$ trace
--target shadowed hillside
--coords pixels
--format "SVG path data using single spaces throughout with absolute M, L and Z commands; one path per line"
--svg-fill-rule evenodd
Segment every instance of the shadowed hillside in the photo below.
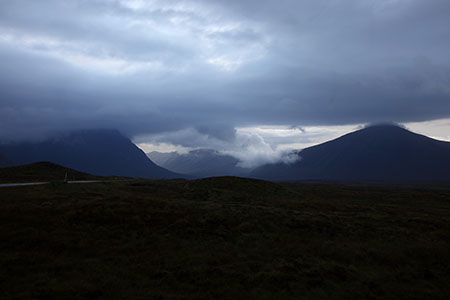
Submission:
M 96 180 L 103 179 L 106 177 L 97 176 L 81 172 L 49 162 L 39 162 L 30 164 L 12 167 L 0 168 L 0 182 L 5 183 L 35 182 L 60 181 L 64 181 L 66 174 L 68 180 Z
M 400 127 L 389 125 L 377 125 L 360 130 L 322 144 L 305 149 L 298 153 L 300 158 L 296 163 L 290 164 L 281 163 L 262 166 L 251 173 L 252 177 L 276 180 L 327 180 L 350 181 L 381 180 L 395 180 L 399 181 L 414 180 L 450 180 L 450 143 L 436 140 L 409 131 Z
M 48 161 L 62 165 L 85 172 L 98 175 L 139 177 L 146 178 L 169 178 L 182 177 L 182 175 L 171 172 L 154 164 L 140 149 L 127 138 L 115 130 L 82 130 L 77 131 L 41 142 L 37 143 L 26 143 L 6 144 L 0 145 L 0 153 L 6 158 L 16 165 L 26 164 L 41 161 Z
M 176 152 L 164 153 L 154 151 L 147 154 L 155 163 L 171 171 L 183 174 L 189 174 L 198 177 L 227 176 L 247 176 L 252 169 L 243 168 L 238 166 L 239 160 L 229 155 L 222 154 L 217 151 L 209 149 L 197 149 L 184 154 L 180 154 Z
M 11 164 L 11 162 L 5 158 L 5 157 L 0 154 L 0 168 L 10 166 Z

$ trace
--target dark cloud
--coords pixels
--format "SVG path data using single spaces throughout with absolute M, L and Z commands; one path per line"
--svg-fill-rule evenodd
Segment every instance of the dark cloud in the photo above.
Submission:
M 402 122 L 423 121 L 450 117 L 450 21 L 448 17 L 450 2 L 446 0 L 287 1 L 141 1 L 135 0 L 55 1 L 8 0 L 0 2 L 0 138 L 5 139 L 37 138 L 61 130 L 98 127 L 117 128 L 130 136 L 146 136 L 150 141 L 167 142 L 191 147 L 212 145 L 224 147 L 220 142 L 242 141 L 242 136 L 236 136 L 236 127 L 267 125 L 305 126 L 312 125 L 338 125 L 388 121 Z

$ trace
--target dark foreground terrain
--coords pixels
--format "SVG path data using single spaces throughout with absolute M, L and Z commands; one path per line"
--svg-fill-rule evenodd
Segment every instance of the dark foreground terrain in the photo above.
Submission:
M 324 184 L 276 183 L 228 177 L 192 181 L 178 180 L 110 182 L 74 185 L 58 184 L 0 189 L 0 299 L 322 299 L 450 299 L 450 190 L 445 188 L 352 186 Z
M 109 180 L 118 179 L 114 177 L 97 176 L 75 170 L 56 164 L 49 162 L 38 162 L 36 163 L 10 167 L 0 168 L 0 183 L 10 183 L 33 182 L 45 182 L 70 180 Z

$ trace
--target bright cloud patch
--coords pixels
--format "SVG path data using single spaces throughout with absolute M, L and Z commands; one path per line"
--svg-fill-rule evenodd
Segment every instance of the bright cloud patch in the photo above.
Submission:
M 139 137 L 136 141 L 141 148 L 146 152 L 155 151 L 166 152 L 177 151 L 181 153 L 198 148 L 208 148 L 216 150 L 221 153 L 231 155 L 240 160 L 239 166 L 247 168 L 253 168 L 268 163 L 275 163 L 279 162 L 290 163 L 295 162 L 298 157 L 291 155 L 292 150 L 299 150 L 337 137 L 352 131 L 362 126 L 353 126 L 311 127 L 305 127 L 269 126 L 236 128 L 235 135 L 232 139 L 223 140 L 201 133 L 194 129 L 182 130 L 182 131 L 160 134 L 152 136 L 145 136 Z M 139 140 L 147 140 L 152 141 L 149 143 L 140 143 Z

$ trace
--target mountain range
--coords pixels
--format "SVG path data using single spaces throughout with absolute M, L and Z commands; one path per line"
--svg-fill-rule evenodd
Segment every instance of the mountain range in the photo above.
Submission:
M 55 137 L 41 142 L 7 143 L 0 144 L 0 167 L 20 165 L 42 161 L 48 161 L 83 172 L 98 175 L 115 175 L 146 178 L 157 178 L 231 176 L 250 177 L 271 180 L 314 180 L 337 181 L 389 181 L 422 180 L 450 180 L 450 142 L 440 141 L 411 132 L 401 127 L 392 125 L 377 125 L 358 130 L 331 141 L 291 153 L 299 158 L 292 164 L 278 163 L 264 165 L 252 170 L 239 167 L 238 159 L 211 149 L 203 149 L 193 150 L 185 154 L 152 152 L 147 155 L 127 138 L 115 130 L 82 130 Z
M 160 166 L 174 172 L 191 175 L 195 177 L 231 176 L 235 176 L 246 177 L 250 173 L 251 169 L 243 168 L 238 166 L 239 160 L 231 155 L 226 155 L 211 149 L 197 149 L 182 154 L 175 152 L 163 153 L 154 151 L 146 154 L 151 160 Z
M 83 130 L 76 131 L 40 142 L 12 143 L 0 144 L 0 158 L 3 156 L 4 166 L 20 165 L 43 161 L 48 161 L 84 172 L 97 175 L 115 175 L 148 178 L 171 178 L 184 176 L 167 170 L 155 164 L 147 157 L 145 153 L 117 130 L 101 129 Z
M 450 143 L 437 140 L 411 132 L 401 127 L 392 125 L 375 125 L 353 132 L 331 141 L 305 149 L 296 153 L 299 158 L 295 163 L 289 164 L 278 163 L 261 166 L 250 173 L 251 177 L 274 180 L 322 180 L 357 181 L 378 180 L 382 181 L 425 180 L 450 180 Z

